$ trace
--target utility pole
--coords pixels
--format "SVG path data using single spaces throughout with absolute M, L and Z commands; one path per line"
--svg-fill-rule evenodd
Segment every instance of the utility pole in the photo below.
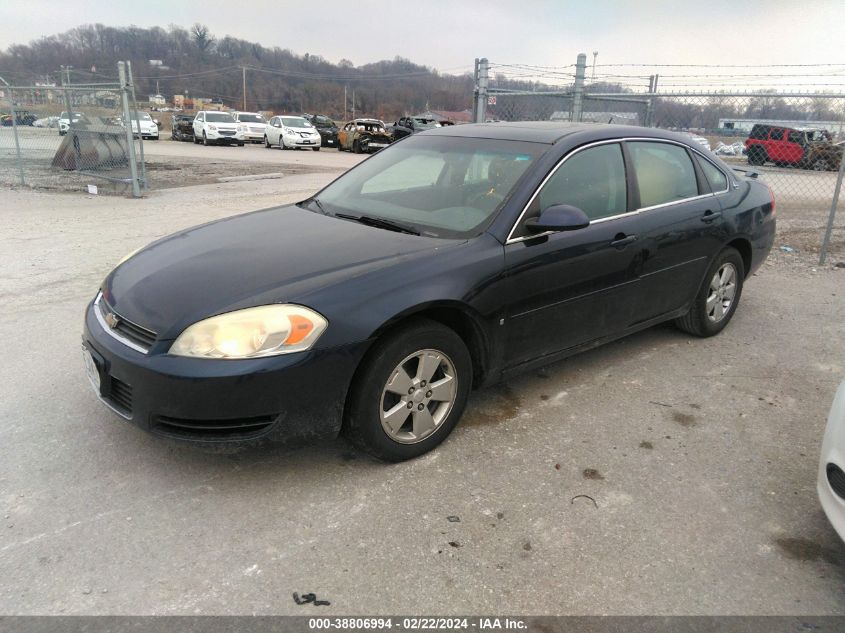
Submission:
M 581 122 L 583 111 L 583 99 L 586 64 L 586 54 L 580 53 L 577 57 L 572 110 L 571 122 Z
M 353 87 L 352 96 L 352 115 L 353 121 L 356 117 L 356 113 L 355 94 L 355 90 Z
M 591 83 L 595 81 L 596 60 L 597 59 L 598 51 L 594 51 L 593 54 L 593 60 L 591 76 Z
M 243 109 L 245 112 L 247 108 L 246 91 L 246 67 L 242 65 L 242 71 L 243 93 Z
M 141 194 L 136 158 L 134 148 L 134 142 L 131 121 L 129 98 L 130 97 L 129 86 L 125 63 L 121 61 L 118 64 L 118 70 L 121 89 L 121 102 L 123 114 L 124 130 L 126 135 L 127 149 L 127 154 L 129 162 L 132 192 L 133 197 L 140 198 Z
M 347 98 L 347 87 L 345 84 L 344 89 L 344 120 L 348 120 Z

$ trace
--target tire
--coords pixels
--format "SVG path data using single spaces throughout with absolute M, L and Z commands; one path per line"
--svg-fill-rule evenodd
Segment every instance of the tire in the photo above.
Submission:
M 455 332 L 439 323 L 426 319 L 416 319 L 378 339 L 366 356 L 353 381 L 346 406 L 343 433 L 357 447 L 384 461 L 397 462 L 417 457 L 433 449 L 448 437 L 463 413 L 472 384 L 472 363 L 467 347 Z M 419 363 L 420 354 L 428 360 L 427 367 L 434 372 L 429 375 L 432 385 L 438 385 L 442 401 L 430 397 L 436 390 L 428 390 L 421 377 L 429 373 Z M 392 421 L 396 428 L 382 419 L 385 411 L 395 411 Z M 391 381 L 402 395 L 389 390 Z M 413 393 L 405 391 L 405 383 Z
M 209 147 L 210 143 L 205 132 L 203 132 L 202 140 L 202 144 L 207 147 L 208 145 Z
M 357 139 L 356 141 L 353 141 L 352 152 L 356 154 L 360 154 L 361 152 L 360 145 Z
M 717 334 L 725 328 L 732 318 L 740 301 L 745 273 L 743 259 L 737 250 L 731 247 L 726 247 L 718 255 L 711 264 L 693 301 L 688 313 L 675 321 L 676 326 L 687 333 L 700 337 L 709 337 Z M 727 270 L 729 282 L 731 268 L 733 275 L 733 290 L 725 281 L 724 274 Z M 725 307 L 725 301 L 730 297 L 730 304 Z
M 824 159 L 817 159 L 812 162 L 811 169 L 815 171 L 827 171 L 829 168 L 827 161 Z
M 238 147 L 244 147 L 245 144 L 243 142 L 239 142 L 238 144 L 237 142 Z
M 753 146 L 748 149 L 747 159 L 749 165 L 762 166 L 766 161 L 766 157 L 765 150 L 757 146 Z
M 315 147 L 311 149 L 315 152 L 319 152 L 321 148 L 319 147 Z
M 265 134 L 264 139 L 264 145 L 265 149 L 270 149 L 271 147 L 268 137 Z

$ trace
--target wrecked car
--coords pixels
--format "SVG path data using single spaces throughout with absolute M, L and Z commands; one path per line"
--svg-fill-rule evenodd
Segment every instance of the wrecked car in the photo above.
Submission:
M 345 125 L 338 133 L 338 151 L 351 151 L 355 153 L 373 153 L 388 146 L 393 140 L 387 131 L 383 122 L 376 119 L 354 119 Z
M 403 117 L 390 126 L 389 131 L 395 141 L 404 137 L 424 130 L 438 128 L 442 125 L 433 118 L 423 117 Z

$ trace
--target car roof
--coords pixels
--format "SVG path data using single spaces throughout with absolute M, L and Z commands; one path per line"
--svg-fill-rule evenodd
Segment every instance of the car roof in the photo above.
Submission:
M 690 139 L 688 135 L 659 129 L 634 126 L 592 123 L 545 122 L 505 122 L 458 125 L 437 128 L 420 132 L 428 136 L 446 136 L 521 141 L 552 144 L 574 134 L 583 133 L 590 136 L 595 136 L 595 140 L 620 137 L 640 137 L 659 138 L 683 142 L 689 145 Z
M 368 118 L 357 118 L 352 121 L 352 122 L 359 123 L 357 122 L 366 123 L 376 123 L 380 124 L 384 123 L 381 120 Z

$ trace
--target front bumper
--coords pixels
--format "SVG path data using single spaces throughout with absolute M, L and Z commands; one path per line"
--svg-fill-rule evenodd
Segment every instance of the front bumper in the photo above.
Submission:
M 326 147 L 336 147 L 339 145 L 338 140 L 338 136 L 336 133 L 332 134 L 325 134 L 321 133 L 321 146 Z
M 318 138 L 304 138 L 300 137 L 294 138 L 284 135 L 281 137 L 285 147 L 290 148 L 298 148 L 303 147 L 307 148 L 320 147 L 322 141 Z
M 235 143 L 244 142 L 243 138 L 239 138 L 240 133 L 232 131 L 230 134 L 229 131 L 212 130 L 208 129 L 206 132 L 206 136 L 210 141 L 219 142 Z
M 845 490 L 840 477 L 829 471 L 838 469 L 840 473 L 845 470 L 845 380 L 838 389 L 829 414 L 821 451 L 817 484 L 818 496 L 823 509 L 829 520 L 841 538 L 845 541 Z M 838 478 L 839 488 L 838 492 L 834 489 L 833 478 Z
M 132 349 L 105 331 L 94 314 L 93 304 L 88 304 L 82 342 L 84 355 L 89 352 L 95 363 L 100 386 L 96 396 L 120 416 L 144 430 L 156 435 L 198 444 L 249 444 L 263 442 L 288 442 L 333 437 L 339 434 L 348 387 L 367 346 L 366 342 L 328 350 L 318 350 L 253 360 L 208 360 L 171 356 L 166 353 L 171 341 L 157 341 L 147 354 Z

